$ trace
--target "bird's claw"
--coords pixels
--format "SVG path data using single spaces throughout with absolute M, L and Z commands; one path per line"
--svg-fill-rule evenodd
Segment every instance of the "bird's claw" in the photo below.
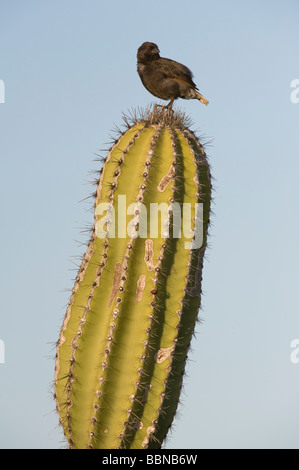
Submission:
M 153 112 L 154 112 L 158 109 L 156 108 L 161 108 L 162 113 L 165 109 L 166 111 L 166 112 L 172 115 L 174 112 L 173 108 L 172 110 L 173 100 L 172 100 L 166 105 L 154 104 Z

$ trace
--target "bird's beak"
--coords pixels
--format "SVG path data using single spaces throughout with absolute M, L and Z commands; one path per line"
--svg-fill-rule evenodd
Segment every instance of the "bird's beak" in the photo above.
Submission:
M 154 54 L 158 53 L 159 55 L 160 51 L 158 48 L 154 48 L 152 51 L 153 55 Z

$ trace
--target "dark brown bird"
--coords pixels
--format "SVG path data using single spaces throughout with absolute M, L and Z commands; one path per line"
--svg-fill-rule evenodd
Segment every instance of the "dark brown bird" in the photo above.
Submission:
M 184 65 L 170 59 L 160 57 L 160 52 L 156 44 L 149 42 L 144 42 L 139 48 L 137 54 L 137 70 L 143 84 L 150 93 L 159 98 L 165 100 L 170 100 L 166 108 L 171 109 L 175 99 L 179 98 L 188 99 L 197 99 L 206 105 L 210 102 L 206 99 L 197 91 L 198 89 L 192 79 L 192 72 Z

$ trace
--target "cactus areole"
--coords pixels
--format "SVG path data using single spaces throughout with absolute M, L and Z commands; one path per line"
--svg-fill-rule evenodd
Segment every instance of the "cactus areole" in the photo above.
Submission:
M 182 113 L 155 109 L 132 119 L 125 118 L 127 128 L 115 142 L 105 159 L 97 184 L 94 207 L 94 223 L 91 238 L 77 275 L 58 339 L 55 368 L 55 399 L 61 423 L 70 448 L 127 449 L 159 449 L 166 436 L 177 409 L 187 354 L 197 319 L 201 298 L 202 269 L 210 216 L 211 188 L 210 168 L 203 148 L 195 134 L 188 127 L 188 119 Z

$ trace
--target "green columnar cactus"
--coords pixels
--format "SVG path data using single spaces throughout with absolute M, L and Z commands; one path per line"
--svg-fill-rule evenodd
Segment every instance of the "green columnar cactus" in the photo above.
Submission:
M 71 448 L 134 449 L 159 448 L 172 422 L 178 403 L 187 354 L 200 306 L 202 270 L 209 221 L 211 194 L 210 170 L 205 153 L 196 136 L 187 128 L 188 120 L 182 115 L 155 109 L 130 124 L 126 118 L 128 128 L 118 139 L 108 153 L 98 181 L 95 199 L 95 218 L 91 239 L 79 269 L 58 340 L 55 368 L 55 396 L 61 424 Z

